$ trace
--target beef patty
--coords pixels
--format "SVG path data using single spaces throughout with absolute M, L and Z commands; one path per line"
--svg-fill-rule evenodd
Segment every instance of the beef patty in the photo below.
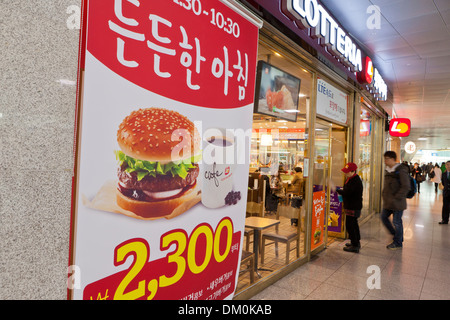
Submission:
M 159 174 L 154 177 L 147 175 L 142 180 L 138 181 L 136 172 L 129 173 L 125 171 L 126 166 L 118 167 L 118 177 L 120 182 L 124 188 L 135 190 L 139 190 L 153 192 L 160 192 L 174 190 L 184 188 L 194 183 L 197 178 L 199 174 L 199 169 L 198 165 L 195 165 L 195 168 L 191 168 L 188 172 L 188 175 L 184 179 L 179 176 L 178 175 L 174 177 L 169 173 L 165 175 L 159 175 Z

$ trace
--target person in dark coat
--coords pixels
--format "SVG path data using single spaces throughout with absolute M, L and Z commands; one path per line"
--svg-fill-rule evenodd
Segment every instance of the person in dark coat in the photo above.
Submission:
M 394 151 L 387 151 L 384 153 L 385 171 L 384 186 L 382 191 L 383 205 L 383 209 L 381 215 L 381 219 L 384 225 L 393 236 L 393 242 L 385 247 L 388 249 L 393 250 L 401 249 L 403 245 L 403 227 L 402 218 L 403 212 L 407 207 L 406 197 L 411 187 L 409 177 L 409 168 L 405 165 L 396 162 L 397 156 Z M 392 215 L 393 217 L 393 223 L 388 219 Z
M 423 176 L 422 175 L 423 171 L 421 167 L 418 166 L 420 165 L 416 162 L 411 172 L 412 177 L 416 180 L 417 190 L 418 193 L 420 193 L 420 185 L 423 180 Z
M 361 179 L 357 173 L 357 165 L 354 163 L 347 163 L 341 171 L 346 175 L 346 180 L 342 189 L 335 190 L 341 195 L 342 195 L 344 212 L 346 216 L 346 228 L 351 242 L 344 247 L 344 251 L 359 253 L 360 247 L 360 232 L 358 223 L 358 219 L 361 213 L 362 205 L 363 185 Z
M 442 220 L 438 223 L 441 224 L 448 224 L 449 220 L 450 208 L 450 161 L 447 161 L 445 164 L 446 171 L 443 173 L 441 178 L 443 187 L 444 187 L 443 192 L 443 199 L 442 216 Z

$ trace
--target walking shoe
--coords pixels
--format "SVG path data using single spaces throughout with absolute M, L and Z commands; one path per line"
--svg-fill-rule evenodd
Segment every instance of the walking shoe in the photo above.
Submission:
M 343 248 L 344 251 L 349 252 L 359 253 L 360 248 L 359 247 L 351 246 L 347 246 Z
M 448 222 L 440 221 L 439 224 L 448 224 Z
M 394 250 L 402 249 L 402 246 L 400 246 L 396 245 L 393 241 L 392 243 L 386 246 L 387 249 Z

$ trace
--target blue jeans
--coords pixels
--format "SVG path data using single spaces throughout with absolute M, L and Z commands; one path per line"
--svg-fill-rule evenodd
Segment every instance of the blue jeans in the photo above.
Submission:
M 383 209 L 382 213 L 381 214 L 381 219 L 383 223 L 390 233 L 394 236 L 393 240 L 394 244 L 398 246 L 402 246 L 403 238 L 403 227 L 402 220 L 403 210 L 401 211 L 396 211 L 387 209 Z M 393 222 L 390 221 L 389 218 L 392 214 L 393 216 Z

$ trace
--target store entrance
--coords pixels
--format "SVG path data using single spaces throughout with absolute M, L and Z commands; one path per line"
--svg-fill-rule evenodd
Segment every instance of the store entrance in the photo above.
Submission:
M 313 211 L 311 249 L 312 251 L 323 244 L 326 245 L 331 243 L 337 238 L 345 238 L 345 217 L 342 211 L 342 205 L 336 192 L 332 192 L 330 186 L 333 185 L 337 188 L 342 188 L 344 183 L 344 175 L 341 170 L 347 161 L 347 128 L 343 126 L 319 119 L 317 119 L 315 129 L 313 191 Z M 319 232 L 323 234 L 319 238 Z

